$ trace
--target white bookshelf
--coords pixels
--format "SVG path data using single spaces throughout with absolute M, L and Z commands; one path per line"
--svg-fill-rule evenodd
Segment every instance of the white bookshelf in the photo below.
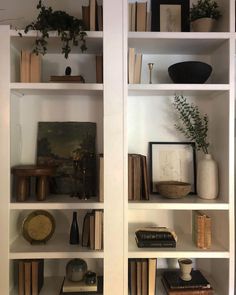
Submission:
M 234 150 L 235 64 L 236 44 L 235 21 L 235 4 L 233 0 L 218 0 L 224 13 L 216 32 L 202 33 L 128 32 L 127 17 L 128 19 L 127 1 L 103 0 L 104 32 L 87 32 L 87 52 L 81 55 L 79 48 L 74 48 L 68 60 L 64 60 L 59 42 L 59 38 L 55 32 L 51 32 L 47 56 L 43 56 L 43 83 L 19 83 L 19 54 L 21 49 L 30 49 L 38 32 L 31 32 L 21 37 L 7 26 L 0 26 L 1 43 L 0 94 L 1 115 L 0 120 L 1 156 L 0 175 L 1 182 L 0 189 L 0 220 L 2 236 L 2 254 L 0 260 L 2 274 L 0 278 L 0 294 L 17 295 L 14 276 L 15 265 L 19 259 L 45 258 L 45 282 L 42 295 L 59 293 L 66 262 L 73 258 L 84 258 L 99 274 L 104 276 L 104 295 L 128 295 L 128 258 L 158 258 L 157 268 L 167 267 L 166 260 L 176 258 L 187 257 L 193 259 L 195 264 L 209 279 L 213 286 L 216 295 L 234 295 L 235 238 L 234 213 Z M 211 142 L 212 152 L 218 163 L 220 171 L 220 193 L 218 199 L 211 201 L 203 200 L 194 195 L 178 200 L 165 199 L 158 195 L 151 195 L 149 201 L 128 202 L 128 189 L 127 176 L 128 172 L 127 153 L 140 153 L 148 156 L 148 141 L 184 141 L 183 137 L 174 130 L 171 103 L 175 94 L 187 96 L 209 115 L 209 138 Z M 104 203 L 100 203 L 97 195 L 85 202 L 68 196 L 49 196 L 43 203 L 32 200 L 22 203 L 12 201 L 10 167 L 17 164 L 30 163 L 35 160 L 37 125 L 38 121 L 70 121 L 97 122 L 97 153 L 104 153 Z M 104 210 L 104 251 L 95 251 L 68 244 L 68 228 L 73 210 L 79 211 L 80 223 L 85 212 L 94 209 Z M 51 240 L 45 245 L 32 246 L 22 238 L 19 220 L 29 212 L 40 209 L 48 210 L 54 214 L 59 226 Z M 169 226 L 175 229 L 178 234 L 177 248 L 145 249 L 137 248 L 134 238 L 134 228 L 148 223 Z M 212 65 L 214 72 L 206 84 L 173 84 L 168 75 L 167 69 L 171 64 L 185 60 L 202 60 Z M 211 215 L 214 223 L 212 248 L 207 250 L 198 249 L 193 244 L 191 234 L 191 215 L 193 210 L 203 210 Z M 142 77 L 141 84 L 127 84 L 127 53 L 130 46 L 143 54 Z M 86 83 L 82 84 L 68 83 L 50 83 L 49 78 L 52 73 L 61 74 L 67 65 L 71 66 L 74 74 L 84 75 Z M 28 0 L 16 11 L 16 0 L 9 0 L 6 4 L 17 18 L 23 11 L 27 19 L 34 18 L 36 6 Z M 95 77 L 95 57 L 98 53 L 104 56 L 104 84 L 97 84 Z M 147 64 L 154 61 L 153 84 L 148 84 L 148 71 Z M 165 295 L 159 273 L 158 273 L 156 294 Z M 67 6 L 70 13 L 76 12 L 74 0 L 62 3 Z M 81 0 L 80 6 L 86 2 Z

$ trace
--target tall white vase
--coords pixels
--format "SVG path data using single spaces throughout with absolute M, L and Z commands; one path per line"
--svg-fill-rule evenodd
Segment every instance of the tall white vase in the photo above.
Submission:
M 216 161 L 212 158 L 211 154 L 204 154 L 204 155 L 203 159 L 198 162 L 197 173 L 197 193 L 200 198 L 207 199 L 213 199 L 217 198 L 218 194 L 218 169 Z

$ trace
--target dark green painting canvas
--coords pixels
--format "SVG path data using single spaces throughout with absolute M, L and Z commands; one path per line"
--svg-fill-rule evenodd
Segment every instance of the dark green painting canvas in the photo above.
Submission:
M 40 165 L 51 165 L 57 167 L 55 176 L 53 177 L 50 188 L 52 193 L 59 194 L 68 194 L 72 196 L 76 196 L 80 198 L 85 199 L 95 195 L 96 191 L 96 156 L 96 123 L 86 122 L 39 122 L 38 125 L 37 152 L 37 163 Z

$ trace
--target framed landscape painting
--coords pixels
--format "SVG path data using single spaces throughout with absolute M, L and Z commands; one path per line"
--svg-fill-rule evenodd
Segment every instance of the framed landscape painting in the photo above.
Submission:
M 53 194 L 67 194 L 85 199 L 96 195 L 96 123 L 88 122 L 39 122 L 38 125 L 37 152 L 37 164 L 42 165 L 57 166 L 56 175 L 53 177 L 50 189 Z
M 150 166 L 151 184 L 150 182 L 151 193 L 157 193 L 157 186 L 158 182 L 163 181 L 177 181 L 186 182 L 191 184 L 191 193 L 196 193 L 196 174 L 195 143 L 183 142 L 149 142 L 150 154 Z

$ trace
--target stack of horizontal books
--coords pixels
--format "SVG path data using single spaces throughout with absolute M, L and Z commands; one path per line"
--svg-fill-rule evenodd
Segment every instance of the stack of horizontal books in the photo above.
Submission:
M 155 289 L 156 291 L 156 275 L 157 259 L 155 258 L 148 258 L 150 259 L 145 258 L 141 259 L 129 259 L 129 264 L 128 262 L 129 270 L 129 294 L 132 295 L 154 295 L 156 294 Z
M 176 247 L 177 237 L 176 233 L 172 230 L 169 229 L 165 227 L 158 227 L 155 226 L 151 227 L 146 227 L 138 229 L 135 232 L 135 237 L 137 245 L 137 246 L 141 248 L 146 247 Z
M 92 295 L 97 294 L 102 295 L 103 293 L 103 277 L 101 276 L 97 276 L 97 280 L 95 284 L 94 285 L 90 285 L 86 284 L 84 280 L 78 282 L 74 282 L 70 281 L 65 277 L 62 283 L 61 289 L 60 291 L 60 295 Z
M 192 270 L 191 273 L 192 279 L 189 281 L 185 281 L 180 278 L 180 271 L 178 270 L 173 270 L 169 271 L 165 271 L 162 276 L 162 282 L 164 286 L 167 295 L 213 295 L 214 293 L 212 286 L 199 270 Z

